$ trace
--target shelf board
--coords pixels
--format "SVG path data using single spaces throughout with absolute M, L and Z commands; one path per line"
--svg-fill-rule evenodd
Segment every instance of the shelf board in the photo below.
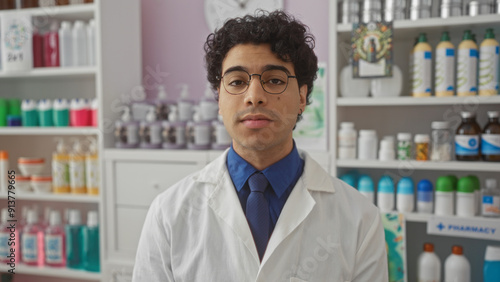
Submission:
M 69 77 L 89 77 L 94 76 L 97 72 L 97 67 L 47 67 L 45 68 L 36 68 L 28 71 L 18 72 L 12 72 L 8 73 L 4 72 L 0 72 L 0 79 L 31 78 Z
M 80 195 L 68 194 L 36 193 L 32 192 L 32 193 L 27 192 L 23 193 L 17 192 L 16 195 L 11 195 L 17 200 L 23 201 L 24 200 L 40 201 L 57 202 L 63 202 L 86 203 L 99 203 L 100 199 L 99 195 Z M 5 195 L 0 195 L 0 199 L 7 199 L 6 192 Z
M 430 29 L 444 29 L 452 27 L 467 27 L 469 28 L 475 26 L 487 25 L 490 26 L 496 23 L 500 23 L 500 16 L 496 14 L 490 14 L 486 15 L 480 15 L 473 17 L 468 16 L 452 17 L 446 19 L 438 18 L 439 17 L 415 20 L 397 20 L 393 22 L 393 29 L 398 30 L 409 32 L 425 29 L 427 32 Z M 346 34 L 351 32 L 352 28 L 352 24 L 337 24 L 337 32 Z
M 23 9 L 9 10 L 4 10 L 0 12 L 0 16 L 5 15 L 10 15 L 20 13 L 26 13 L 36 17 L 48 17 L 49 19 L 66 20 L 88 20 L 95 17 L 94 16 L 96 4 L 80 4 L 78 5 L 59 6 L 49 7 L 44 7 Z
M 53 135 L 98 135 L 102 132 L 98 128 L 94 127 L 0 127 L 0 136 L 5 135 L 33 135 L 42 136 L 44 135 L 48 136 Z
M 340 106 L 418 106 L 441 105 L 475 104 L 500 104 L 500 94 L 495 96 L 478 96 L 460 97 L 456 96 L 450 97 L 429 97 L 417 98 L 409 96 L 397 97 L 377 97 L 355 98 L 342 98 L 344 97 L 337 98 L 337 105 Z
M 222 151 L 214 150 L 195 150 L 181 149 L 177 150 L 159 149 L 142 149 L 138 148 L 134 149 L 109 148 L 104 150 L 104 159 L 131 161 L 165 161 L 188 162 L 193 162 L 206 164 L 209 159 L 209 155 L 218 152 L 222 153 Z
M 462 162 L 454 161 L 446 162 L 424 161 L 389 161 L 367 160 L 336 160 L 336 166 L 340 168 L 364 168 L 383 169 L 426 170 L 434 170 L 438 171 L 442 170 L 451 171 L 475 171 L 496 172 L 500 172 L 500 163 L 480 162 Z
M 74 270 L 66 268 L 60 268 L 28 266 L 26 265 L 16 263 L 15 272 L 17 274 L 33 275 L 51 277 L 58 277 L 63 278 L 83 280 L 94 281 L 101 281 L 102 277 L 102 273 L 97 273 L 80 270 Z M 6 267 L 4 263 L 0 268 L 0 272 L 6 273 L 10 269 Z

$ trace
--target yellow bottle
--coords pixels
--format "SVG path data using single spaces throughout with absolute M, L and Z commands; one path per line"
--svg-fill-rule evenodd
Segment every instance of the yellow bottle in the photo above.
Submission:
M 53 189 L 54 193 L 70 193 L 69 172 L 69 156 L 68 154 L 62 138 L 59 138 L 56 150 L 52 155 L 52 173 Z
M 96 139 L 90 139 L 89 151 L 86 155 L 85 160 L 86 183 L 87 193 L 90 195 L 99 195 L 99 164 L 98 157 Z
M 499 51 L 500 47 L 499 43 L 495 39 L 493 29 L 489 28 L 486 32 L 484 39 L 480 46 L 479 69 L 479 96 L 488 96 L 497 95 L 499 86 L 498 83 L 498 75 Z
M 431 96 L 431 78 L 432 52 L 432 48 L 427 42 L 426 33 L 420 33 L 417 45 L 414 47 L 413 60 L 413 68 L 412 91 L 412 95 L 415 97 L 427 97 Z
M 454 89 L 455 75 L 454 71 L 455 61 L 455 50 L 454 45 L 450 42 L 450 38 L 448 32 L 444 31 L 441 38 L 440 42 L 436 48 L 435 80 L 435 96 L 440 97 L 449 96 L 453 96 L 455 88 Z
M 73 151 L 69 154 L 70 185 L 71 193 L 76 194 L 87 194 L 86 188 L 85 177 L 85 155 L 82 147 L 80 141 L 76 140 L 73 146 Z
M 458 48 L 457 69 L 457 96 L 473 96 L 477 94 L 477 71 L 478 51 L 477 44 L 473 41 L 471 31 L 466 29 L 463 36 L 463 41 L 459 44 Z

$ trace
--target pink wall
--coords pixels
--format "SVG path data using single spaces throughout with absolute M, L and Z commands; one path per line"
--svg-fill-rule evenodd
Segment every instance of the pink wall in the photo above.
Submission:
M 199 97 L 203 95 L 206 85 L 206 75 L 203 58 L 204 54 L 203 45 L 210 32 L 205 22 L 204 13 L 204 0 L 189 1 L 169 0 L 142 0 L 143 75 L 157 77 L 156 82 L 165 86 L 169 97 L 178 98 L 180 89 L 178 85 L 184 83 L 189 84 L 191 97 Z M 316 53 L 320 61 L 328 61 L 328 1 L 322 0 L 284 0 L 285 9 L 308 26 L 316 38 Z M 149 97 L 154 98 L 157 91 L 148 89 Z

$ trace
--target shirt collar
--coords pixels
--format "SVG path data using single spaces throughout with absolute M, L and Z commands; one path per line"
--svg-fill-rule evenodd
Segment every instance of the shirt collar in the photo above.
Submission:
M 274 191 L 279 198 L 291 184 L 295 177 L 294 177 L 299 171 L 302 161 L 296 147 L 295 142 L 294 142 L 292 151 L 281 160 L 266 168 L 261 172 L 265 175 Z M 258 170 L 250 164 L 235 152 L 232 145 L 228 152 L 226 163 L 230 175 L 234 185 L 238 192 L 243 188 L 250 176 Z

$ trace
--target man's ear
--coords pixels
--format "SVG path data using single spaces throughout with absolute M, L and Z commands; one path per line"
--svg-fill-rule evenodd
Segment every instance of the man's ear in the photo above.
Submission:
M 299 96 L 300 98 L 299 103 L 301 111 L 302 113 L 303 111 L 304 113 L 307 102 L 307 98 L 308 86 L 305 84 L 299 88 Z

